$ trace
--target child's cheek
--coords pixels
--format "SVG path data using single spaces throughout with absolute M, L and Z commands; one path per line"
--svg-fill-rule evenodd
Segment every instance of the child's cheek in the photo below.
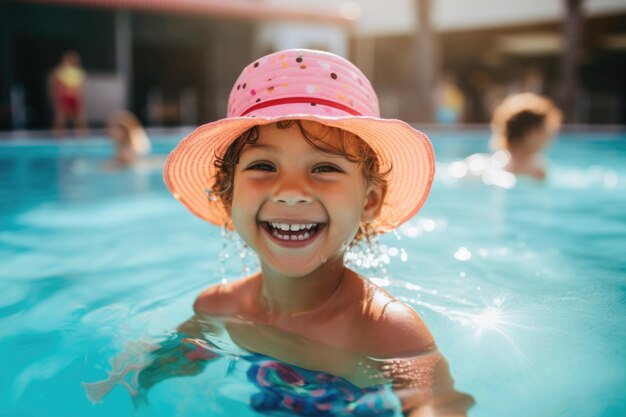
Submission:
M 245 217 L 239 208 L 234 204 L 233 204 L 230 211 L 231 219 L 234 228 L 236 232 L 240 234 L 245 233 L 245 228 L 243 227 L 244 223 L 244 219 Z

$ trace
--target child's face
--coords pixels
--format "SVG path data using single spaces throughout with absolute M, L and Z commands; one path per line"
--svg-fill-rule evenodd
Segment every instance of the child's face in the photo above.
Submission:
M 231 214 L 234 227 L 247 244 L 258 254 L 265 271 L 270 270 L 285 276 L 303 276 L 312 273 L 324 262 L 343 262 L 343 254 L 357 232 L 360 222 L 373 220 L 381 203 L 381 193 L 368 185 L 362 174 L 361 167 L 341 156 L 325 154 L 308 144 L 295 122 L 291 127 L 279 129 L 274 124 L 258 127 L 259 139 L 255 144 L 246 146 L 242 152 L 235 171 Z M 303 121 L 302 126 L 315 137 L 323 136 L 324 127 L 315 123 Z M 338 142 L 339 138 L 330 135 L 323 140 L 330 144 Z

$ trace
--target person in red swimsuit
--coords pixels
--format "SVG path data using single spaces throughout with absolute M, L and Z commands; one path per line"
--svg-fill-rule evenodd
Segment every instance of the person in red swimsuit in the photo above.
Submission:
M 86 119 L 84 102 L 83 97 L 83 89 L 86 76 L 85 72 L 80 64 L 80 57 L 76 51 L 69 51 L 64 53 L 59 64 L 53 70 L 49 79 L 49 83 L 50 93 L 54 110 L 53 132 L 56 138 L 64 136 L 68 118 L 72 121 L 77 132 L 85 135 L 86 129 Z

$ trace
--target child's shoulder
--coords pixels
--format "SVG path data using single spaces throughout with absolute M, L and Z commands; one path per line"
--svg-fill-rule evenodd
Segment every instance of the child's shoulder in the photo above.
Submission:
M 372 285 L 371 290 L 369 322 L 365 332 L 371 354 L 383 357 L 400 357 L 417 355 L 435 348 L 435 341 L 429 329 L 416 311 L 404 303 L 398 300 L 382 288 L 368 282 L 366 285 Z
M 249 277 L 240 279 L 232 282 L 217 284 L 206 289 L 199 295 L 194 304 L 193 308 L 196 313 L 219 316 L 233 316 L 238 313 L 242 305 L 258 284 L 258 275 L 254 275 Z

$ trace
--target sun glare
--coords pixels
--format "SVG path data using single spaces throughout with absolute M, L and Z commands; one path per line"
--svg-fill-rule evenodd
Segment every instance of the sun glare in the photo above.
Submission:
M 484 330 L 499 330 L 499 326 L 503 326 L 504 322 L 500 308 L 489 307 L 481 313 L 471 318 L 477 328 L 480 333 Z

